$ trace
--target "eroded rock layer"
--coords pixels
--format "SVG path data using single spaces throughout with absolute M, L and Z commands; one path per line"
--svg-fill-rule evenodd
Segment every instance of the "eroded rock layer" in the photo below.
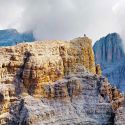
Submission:
M 18 85 L 24 85 L 27 89 L 28 91 L 32 91 L 32 88 L 37 87 L 35 88 L 40 88 L 33 92 L 40 95 L 42 91 L 40 89 L 44 83 L 48 83 L 49 82 L 50 84 L 56 81 L 57 80 L 61 79 L 66 75 L 70 73 L 74 73 L 78 70 L 84 71 L 84 67 L 89 71 L 96 74 L 94 58 L 93 52 L 91 46 L 91 40 L 86 37 L 84 38 L 75 39 L 69 42 L 57 41 L 50 41 L 25 44 L 20 44 L 14 47 L 1 48 L 0 50 L 1 64 L 1 79 L 2 83 L 5 76 L 10 79 L 10 83 L 12 82 L 18 84 L 16 83 L 21 83 Z M 21 90 L 18 90 L 22 87 L 17 87 L 17 93 L 21 93 Z
M 99 65 L 95 65 L 93 52 L 90 39 L 86 37 L 82 37 L 67 42 L 61 41 L 50 41 L 19 44 L 15 46 L 11 47 L 0 48 L 0 59 L 1 57 L 0 66 L 0 124 L 3 125 L 113 125 L 114 123 L 115 116 L 114 112 L 121 107 L 124 99 L 120 91 L 113 87 L 109 84 L 107 79 L 102 77 L 100 67 Z

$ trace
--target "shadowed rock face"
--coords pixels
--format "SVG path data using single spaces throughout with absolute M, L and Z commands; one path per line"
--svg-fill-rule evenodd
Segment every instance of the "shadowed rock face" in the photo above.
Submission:
M 8 124 L 9 125 L 68 125 L 101 125 L 105 124 L 112 125 L 114 121 L 114 113 L 118 108 L 122 106 L 123 97 L 119 90 L 113 87 L 108 83 L 107 79 L 101 76 L 100 66 L 98 64 L 96 67 L 94 60 L 94 56 L 91 44 L 91 40 L 87 37 L 81 37 L 67 42 L 63 41 L 50 41 L 19 44 L 15 46 L 9 47 L 4 47 L 0 48 L 0 59 L 1 57 L 0 66 L 0 93 L 1 97 L 0 108 L 0 124 L 4 125 Z
M 101 65 L 102 73 L 105 76 L 109 79 L 110 83 L 118 87 L 120 90 L 125 91 L 125 63 L 124 65 L 125 60 L 125 56 L 123 48 L 122 41 L 120 37 L 117 33 L 113 33 L 108 35 L 107 36 L 102 38 L 98 41 L 97 41 L 93 47 L 95 55 L 95 59 L 96 63 Z
M 97 64 L 101 64 L 103 70 L 107 65 L 113 64 L 111 63 L 116 63 L 120 60 L 124 58 L 125 55 L 122 47 L 123 47 L 121 38 L 120 37 L 117 33 L 111 33 L 113 34 L 108 34 L 107 36 L 102 38 L 95 43 L 93 47 L 95 55 L 95 59 Z
M 26 42 L 24 41 L 30 42 L 35 41 L 35 39 L 33 35 L 33 33 L 20 33 L 15 29 L 7 29 L 5 30 L 0 30 L 0 46 L 9 46 L 16 45 L 17 43 Z

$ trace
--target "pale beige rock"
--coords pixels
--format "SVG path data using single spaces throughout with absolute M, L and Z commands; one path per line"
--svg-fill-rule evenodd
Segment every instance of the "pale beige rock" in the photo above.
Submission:
M 108 120 L 112 118 L 112 113 L 122 106 L 123 97 L 119 91 L 111 86 L 106 79 L 101 76 L 100 67 L 95 65 L 93 52 L 92 48 L 91 41 L 88 37 L 79 37 L 81 38 L 74 39 L 70 41 L 49 41 L 19 44 L 15 46 L 9 47 L 1 47 L 0 50 L 0 108 L 0 124 L 7 125 L 5 124 L 12 125 L 52 125 L 95 125 L 110 124 L 111 120 Z

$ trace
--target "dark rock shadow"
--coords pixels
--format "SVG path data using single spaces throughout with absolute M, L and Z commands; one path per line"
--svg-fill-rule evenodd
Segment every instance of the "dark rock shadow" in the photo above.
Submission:
M 24 54 L 23 63 L 20 67 L 16 74 L 14 79 L 13 82 L 15 84 L 16 90 L 15 88 L 16 95 L 21 95 L 22 94 L 24 90 L 23 90 L 24 88 L 26 92 L 27 91 L 28 94 L 33 95 L 34 91 L 35 91 L 36 87 L 35 81 L 31 79 L 31 70 L 32 66 L 30 69 L 30 73 L 29 78 L 25 79 L 24 77 L 23 79 L 24 75 L 23 77 L 24 73 L 23 75 L 25 69 L 27 69 L 26 64 L 29 62 L 30 58 L 32 55 L 29 51 L 26 51 Z M 28 85 L 26 85 L 26 81 L 27 79 Z
M 8 124 L 6 125 L 29 125 L 28 120 L 29 115 L 28 110 L 25 105 L 24 103 L 24 99 L 20 99 L 19 101 L 13 104 L 11 104 L 9 113 L 13 116 L 10 117 L 12 118 L 8 120 Z
M 28 91 L 24 83 L 23 76 L 23 72 L 25 68 L 25 65 L 29 60 L 31 56 L 31 53 L 28 51 L 27 50 L 24 54 L 23 60 L 23 64 L 18 68 L 20 69 L 16 71 L 15 77 L 14 77 L 12 82 L 15 86 L 15 95 L 12 95 L 18 98 L 17 99 L 12 101 L 10 105 L 9 112 L 11 117 L 8 119 L 7 119 L 6 123 L 7 121 L 7 125 L 29 125 L 28 123 L 28 119 L 29 115 L 27 107 L 26 108 L 25 103 L 23 98 L 24 97 L 20 95 L 24 92 L 24 88 L 28 93 Z M 12 68 L 13 67 L 10 67 L 10 72 Z

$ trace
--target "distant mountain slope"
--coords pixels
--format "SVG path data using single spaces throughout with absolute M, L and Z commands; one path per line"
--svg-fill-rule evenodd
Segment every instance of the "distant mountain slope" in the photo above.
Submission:
M 119 35 L 120 34 L 114 33 L 110 33 L 112 34 L 109 34 L 105 37 L 104 37 L 97 41 L 93 47 L 95 55 L 95 59 L 96 63 L 101 65 L 102 71 L 104 76 L 108 77 L 109 81 L 123 91 L 125 91 L 125 55 L 122 44 L 122 40 Z
M 11 46 L 17 44 L 15 43 L 19 43 L 25 41 L 30 42 L 35 41 L 35 39 L 32 33 L 19 33 L 17 30 L 13 29 L 7 29 L 5 30 L 0 30 L 0 46 Z

